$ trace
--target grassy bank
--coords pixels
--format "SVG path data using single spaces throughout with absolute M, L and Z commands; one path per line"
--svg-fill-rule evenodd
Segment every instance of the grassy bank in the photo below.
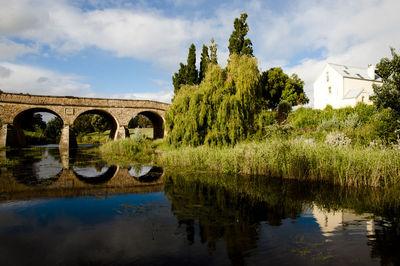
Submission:
M 154 155 L 154 151 L 152 147 L 152 142 L 144 135 L 142 131 L 136 130 L 134 135 L 130 138 L 123 139 L 114 141 L 110 141 L 106 143 L 99 148 L 102 155 L 107 161 L 112 162 L 117 162 L 121 165 L 132 163 L 133 161 L 146 162 L 151 161 Z
M 327 144 L 310 142 L 301 138 L 292 140 L 274 139 L 268 139 L 263 141 L 242 143 L 232 147 L 219 148 L 206 146 L 195 147 L 183 147 L 168 151 L 158 158 L 158 164 L 170 167 L 179 167 L 194 170 L 205 170 L 218 171 L 224 173 L 234 173 L 254 175 L 263 175 L 275 177 L 295 178 L 297 179 L 326 181 L 335 184 L 355 186 L 387 186 L 400 183 L 400 151 L 392 148 L 383 149 L 370 147 L 366 148 L 354 146 L 331 146 Z

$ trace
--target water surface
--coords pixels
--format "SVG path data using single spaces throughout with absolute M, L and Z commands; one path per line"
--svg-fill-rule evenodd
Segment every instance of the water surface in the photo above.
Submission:
M 63 161 L 56 146 L 7 151 L 3 156 L 18 161 L 17 165 L 1 169 L 0 186 L 0 254 L 2 265 L 123 265 L 127 264 L 144 265 L 311 265 L 400 265 L 400 227 L 400 194 L 398 189 L 366 189 L 342 188 L 326 184 L 256 177 L 245 177 L 210 174 L 180 173 L 149 165 L 124 167 L 110 165 L 89 147 L 82 147 L 71 153 L 68 162 Z

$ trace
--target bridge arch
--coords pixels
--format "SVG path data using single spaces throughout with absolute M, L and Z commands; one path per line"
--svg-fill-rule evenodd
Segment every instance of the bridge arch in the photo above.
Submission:
M 151 122 L 153 126 L 153 139 L 162 138 L 164 137 L 164 124 L 165 122 L 163 116 L 158 113 L 154 111 L 146 110 L 138 112 L 132 117 L 135 117 L 139 115 L 142 115 L 148 118 Z
M 22 125 L 24 121 L 25 118 L 27 118 L 35 113 L 41 112 L 48 113 L 52 114 L 59 118 L 63 123 L 64 125 L 64 121 L 62 117 L 55 111 L 49 108 L 41 107 L 35 107 L 31 108 L 28 108 L 24 109 L 17 113 L 13 119 L 12 124 L 10 127 L 10 133 L 9 131 L 10 136 L 7 140 L 6 146 L 25 146 L 27 143 L 25 135 L 23 131 Z
M 116 117 L 109 112 L 105 110 L 99 109 L 88 109 L 77 114 L 73 121 L 72 120 L 72 124 L 80 117 L 83 115 L 88 114 L 96 114 L 101 116 L 105 118 L 110 124 L 111 125 L 110 136 L 111 139 L 115 139 L 116 137 L 117 130 L 119 127 L 119 122 Z

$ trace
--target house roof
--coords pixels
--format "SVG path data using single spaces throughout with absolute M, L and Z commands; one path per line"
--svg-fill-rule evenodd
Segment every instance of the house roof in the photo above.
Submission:
M 359 79 L 379 81 L 383 81 L 379 75 L 375 74 L 375 79 L 371 79 L 368 75 L 368 68 L 353 67 L 349 66 L 342 65 L 330 63 L 327 63 L 340 74 L 344 77 L 354 78 Z
M 364 93 L 364 88 L 359 88 L 357 89 L 353 89 L 348 91 L 347 94 L 342 98 L 344 99 L 348 99 L 357 98 L 363 91 Z M 368 93 L 368 90 L 367 92 L 371 97 L 372 93 Z

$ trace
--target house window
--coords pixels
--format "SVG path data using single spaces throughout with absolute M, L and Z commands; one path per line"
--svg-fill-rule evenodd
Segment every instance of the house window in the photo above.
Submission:
M 328 83 L 329 81 L 329 72 L 326 72 L 326 79 Z
M 328 88 L 328 93 L 331 94 L 332 93 L 332 89 L 330 85 Z
M 363 104 L 364 102 L 364 98 L 366 97 L 362 96 L 361 101 Z

